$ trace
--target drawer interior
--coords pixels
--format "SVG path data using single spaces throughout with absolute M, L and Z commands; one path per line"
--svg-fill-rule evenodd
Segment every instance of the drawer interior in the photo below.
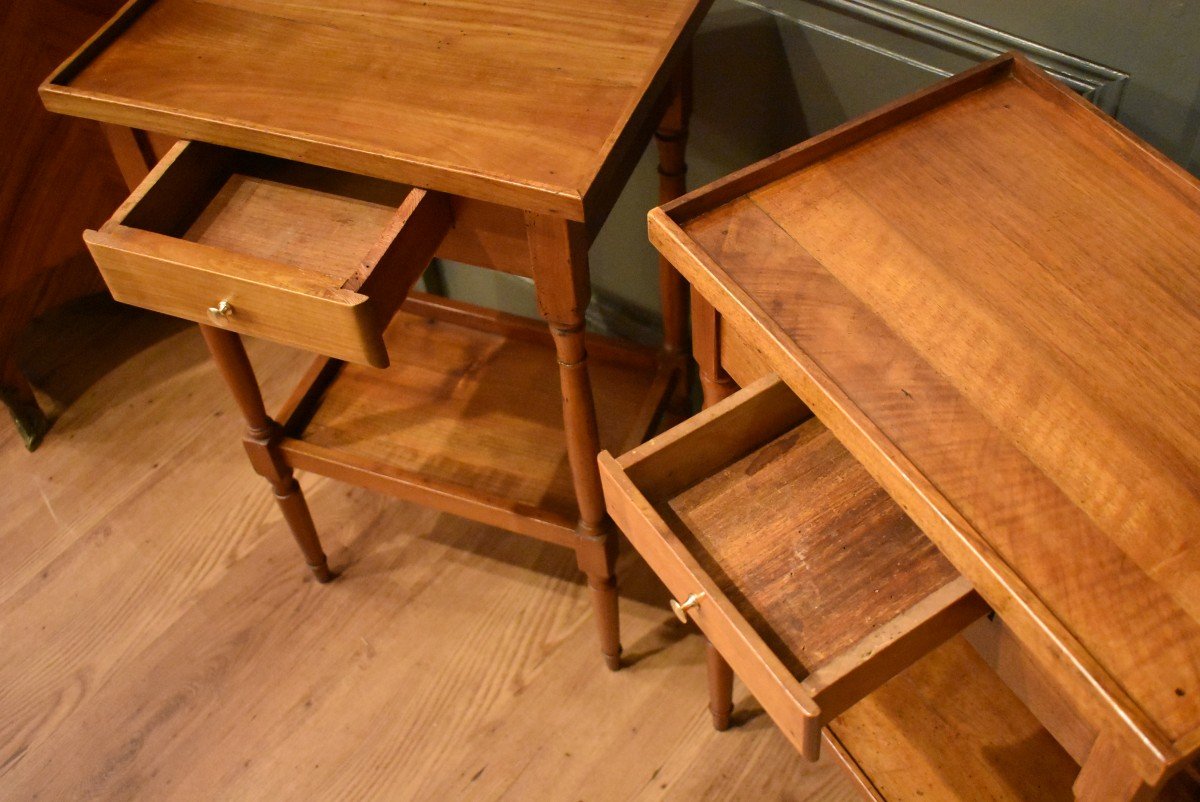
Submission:
M 735 649 L 761 649 L 771 654 L 765 663 L 734 654 L 725 655 L 755 695 L 754 675 L 782 670 L 815 705 L 801 714 L 821 725 L 988 611 L 984 603 L 944 557 L 841 444 L 777 377 L 769 376 L 606 466 L 606 496 L 612 516 L 680 598 L 702 587 L 712 599 L 701 603 L 694 617 L 720 650 L 714 631 L 727 617 L 755 633 L 750 641 L 734 639 Z M 640 496 L 627 506 L 618 498 L 624 494 Z M 813 743 L 814 732 L 805 732 L 804 751 Z
M 369 273 L 372 250 L 389 231 L 389 227 L 413 187 L 203 143 L 187 143 L 169 169 L 113 217 L 123 225 L 263 259 L 327 276 L 334 286 L 358 290 Z
M 793 674 L 802 679 L 958 577 L 958 573 L 819 421 L 811 417 L 706 478 L 660 498 L 656 506 L 682 542 Z M 821 502 L 805 503 L 804 495 Z

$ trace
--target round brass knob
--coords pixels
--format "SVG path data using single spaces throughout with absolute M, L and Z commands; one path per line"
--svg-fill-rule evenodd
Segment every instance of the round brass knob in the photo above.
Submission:
M 221 322 L 233 316 L 235 310 L 228 300 L 221 300 L 216 306 L 208 308 L 208 315 L 216 322 Z
M 701 601 L 705 596 L 704 592 L 690 594 L 682 603 L 672 598 L 670 604 L 671 608 L 677 619 L 684 623 L 688 621 L 687 611 L 699 605 Z

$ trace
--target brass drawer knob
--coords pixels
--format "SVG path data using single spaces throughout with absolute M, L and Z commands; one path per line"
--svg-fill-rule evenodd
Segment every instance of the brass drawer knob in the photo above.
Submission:
M 216 306 L 207 308 L 208 314 L 213 321 L 219 323 L 233 316 L 234 312 L 233 306 L 226 300 L 221 300 Z
M 706 594 L 702 592 L 690 594 L 682 603 L 674 599 L 670 599 L 670 606 L 677 619 L 684 623 L 688 621 L 687 611 L 698 606 Z

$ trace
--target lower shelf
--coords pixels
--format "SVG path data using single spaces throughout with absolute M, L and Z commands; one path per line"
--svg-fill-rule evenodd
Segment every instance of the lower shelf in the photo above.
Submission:
M 1072 800 L 1071 786 L 1080 768 L 961 635 L 955 637 L 892 679 L 829 724 L 825 737 L 870 797 L 892 801 L 948 799 L 1031 800 Z
M 543 539 L 570 545 L 577 519 L 577 509 L 566 449 L 558 366 L 552 339 L 543 323 L 461 303 L 414 293 L 384 334 L 392 366 L 384 369 L 325 361 L 316 364 L 280 416 L 284 424 L 283 455 L 293 467 L 316 472 Z M 683 366 L 682 359 L 663 360 L 656 350 L 590 335 L 587 348 L 602 447 L 623 451 L 640 442 L 656 422 Z

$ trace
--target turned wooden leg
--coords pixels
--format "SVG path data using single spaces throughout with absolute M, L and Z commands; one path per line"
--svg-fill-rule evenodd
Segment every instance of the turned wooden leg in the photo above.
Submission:
M 656 130 L 655 135 L 659 157 L 659 204 L 665 204 L 686 193 L 686 148 L 690 111 L 691 69 L 689 52 L 671 85 L 672 99 Z M 685 349 L 687 332 L 687 283 L 668 260 L 659 255 L 659 287 L 662 310 L 664 335 L 663 348 L 669 353 L 677 353 Z
M 721 366 L 718 320 L 717 312 L 693 287 L 691 295 L 692 303 L 692 349 L 699 371 L 703 395 L 703 406 L 707 408 L 725 398 L 738 388 Z M 733 673 L 729 665 L 714 647 L 707 643 L 707 662 L 710 710 L 714 728 L 721 732 L 729 727 L 733 707 L 732 694 Z
M 284 463 L 275 448 L 279 433 L 279 425 L 267 415 L 255 376 L 240 337 L 237 333 L 201 324 L 200 328 L 211 354 L 245 418 L 247 429 L 243 442 L 254 470 L 270 482 L 283 516 L 303 554 L 306 562 L 318 582 L 325 583 L 334 578 L 321 545 L 305 499 L 291 467 Z
M 618 669 L 621 655 L 615 569 L 617 541 L 605 513 L 597 460 L 600 448 L 594 400 L 588 373 L 583 319 L 591 295 L 587 259 L 588 236 L 582 224 L 529 213 L 526 220 L 539 311 L 548 324 L 554 341 L 559 367 L 567 450 L 579 512 L 576 552 L 580 569 L 586 574 L 599 632 L 601 651 L 607 667 Z
M 602 655 L 607 666 L 612 670 L 619 669 L 621 653 L 615 569 L 617 540 L 606 519 L 596 458 L 600 449 L 594 401 L 587 369 L 583 325 L 582 321 L 568 329 L 551 323 L 559 363 L 568 454 L 579 510 L 577 557 L 581 569 L 586 573 L 599 634 Z
M 582 542 L 577 548 L 577 562 L 586 576 L 596 622 L 602 656 L 606 666 L 613 671 L 620 669 L 622 648 L 620 642 L 618 598 L 615 575 L 615 566 L 618 548 L 618 539 L 608 526 L 602 523 L 604 530 L 595 538 L 580 534 Z M 581 534 L 585 525 L 581 517 L 580 528 Z
M 706 640 L 706 651 L 710 709 L 714 730 L 723 731 L 729 727 L 733 705 L 732 698 L 733 673 L 731 668 L 714 646 Z
M 8 407 L 20 436 L 26 448 L 31 451 L 37 448 L 50 426 L 50 421 L 38 403 L 27 378 L 18 366 L 11 345 L 0 353 L 0 401 Z
M 700 379 L 704 407 L 710 406 L 724 399 L 737 390 L 736 384 L 721 366 L 718 314 L 705 298 L 693 287 L 691 293 L 692 345 Z

